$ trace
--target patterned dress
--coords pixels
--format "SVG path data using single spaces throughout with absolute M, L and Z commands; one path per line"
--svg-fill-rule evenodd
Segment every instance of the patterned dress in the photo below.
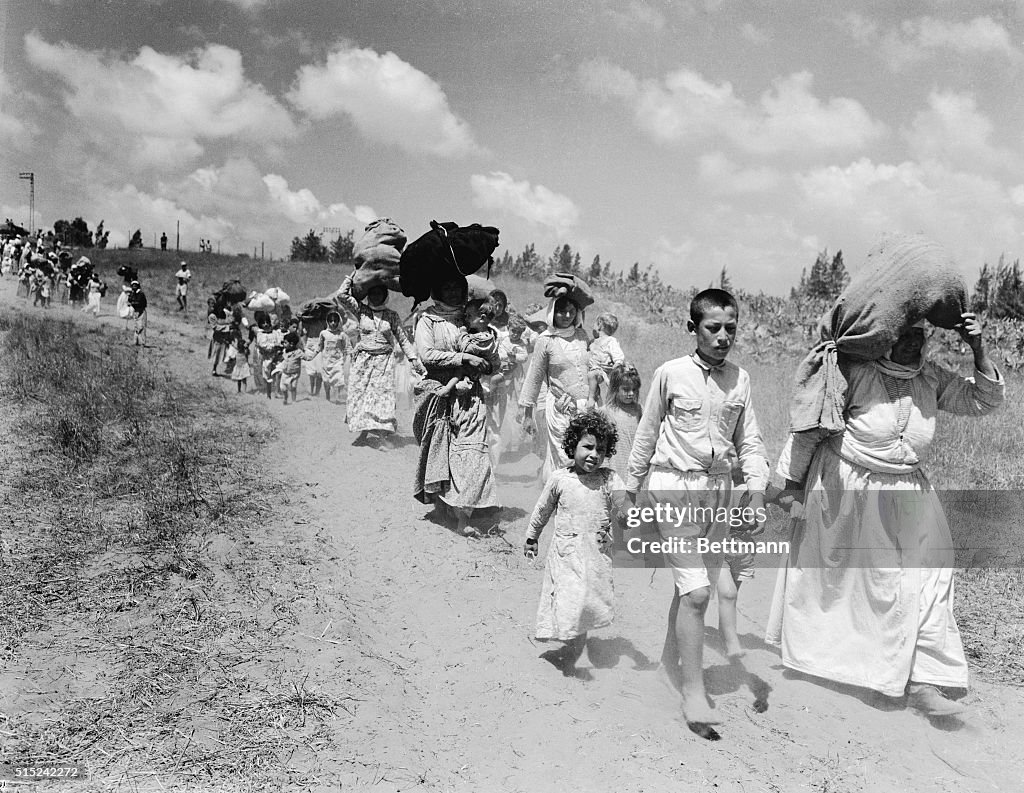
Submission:
M 346 410 L 346 422 L 352 432 L 383 430 L 393 432 L 397 431 L 394 348 L 397 341 L 408 358 L 417 358 L 415 350 L 404 329 L 397 313 L 385 307 L 377 309 L 357 300 L 352 294 L 352 275 L 346 278 L 333 298 L 336 303 L 357 316 L 359 340 L 355 347 L 349 377 Z
M 452 378 L 462 374 L 462 354 L 455 348 L 462 329 L 457 316 L 446 316 L 432 307 L 426 311 L 417 324 L 415 334 L 417 353 L 427 372 L 418 389 L 419 398 L 414 419 L 414 431 L 420 452 L 414 485 L 414 497 L 424 503 L 432 503 L 436 497 L 453 507 L 481 508 L 498 506 L 492 465 L 488 451 L 489 443 L 487 412 L 479 382 L 475 382 L 472 390 L 462 394 L 439 395 L 438 390 Z M 488 361 L 492 372 L 497 370 L 499 363 L 497 353 Z
M 527 534 L 528 539 L 538 539 L 548 521 L 554 516 L 554 532 L 547 556 L 537 616 L 536 639 L 570 640 L 588 631 L 611 624 L 614 616 L 614 595 L 610 557 L 601 551 L 598 540 L 600 534 L 610 532 L 612 509 L 622 510 L 623 481 L 612 471 L 604 467 L 588 474 L 578 473 L 573 467 L 557 469 L 548 481 L 532 514 Z
M 616 425 L 618 432 L 618 439 L 615 456 L 606 458 L 604 465 L 617 473 L 624 481 L 627 475 L 627 464 L 641 414 L 639 405 L 631 405 L 629 409 L 625 409 L 617 403 L 613 402 L 605 408 L 605 413 Z

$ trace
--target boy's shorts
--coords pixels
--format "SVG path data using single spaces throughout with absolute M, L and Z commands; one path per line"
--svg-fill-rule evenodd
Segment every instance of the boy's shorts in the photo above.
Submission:
M 680 510 L 710 507 L 715 510 L 731 506 L 732 481 L 730 472 L 710 474 L 705 472 L 684 472 L 671 468 L 657 466 L 650 468 L 646 488 L 660 502 Z M 693 551 L 665 553 L 665 564 L 672 572 L 677 593 L 682 596 L 704 587 L 710 587 L 720 573 L 724 558 L 722 554 L 700 553 Z M 728 535 L 728 525 L 687 522 L 679 523 L 658 521 L 658 531 L 663 540 L 688 540 L 692 543 L 697 537 L 706 536 L 712 541 L 725 539 Z

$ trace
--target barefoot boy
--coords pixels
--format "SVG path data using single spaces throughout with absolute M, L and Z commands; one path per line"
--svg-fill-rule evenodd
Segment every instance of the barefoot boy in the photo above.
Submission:
M 762 516 L 769 468 L 751 401 L 748 372 L 725 360 L 736 339 L 739 306 L 728 292 L 712 288 L 696 295 L 690 305 L 689 332 L 694 335 L 697 349 L 693 354 L 666 362 L 655 371 L 630 454 L 625 485 L 628 498 L 633 502 L 646 476 L 646 488 L 657 501 L 671 504 L 678 519 L 657 523 L 662 539 L 673 541 L 678 552 L 666 553 L 666 565 L 672 569 L 675 586 L 670 607 L 662 663 L 669 680 L 682 696 L 683 715 L 691 729 L 704 737 L 717 740 L 718 734 L 709 726 L 720 721 L 708 704 L 702 672 L 704 619 L 712 581 L 716 581 L 723 557 L 696 552 L 698 536 L 720 541 L 728 536 L 728 521 L 707 519 L 709 506 L 712 514 L 730 506 L 731 457 L 738 460 L 751 496 L 750 506 Z M 753 531 L 763 531 L 763 520 Z

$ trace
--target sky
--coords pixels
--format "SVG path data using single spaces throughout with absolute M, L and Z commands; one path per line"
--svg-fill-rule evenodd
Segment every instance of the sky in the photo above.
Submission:
M 850 0 L 840 3 L 805 0 L 0 0 L 0 213 L 28 225 L 28 184 L 18 173 L 36 173 L 35 226 L 82 215 L 92 229 L 102 219 L 118 247 L 139 227 L 148 246 L 163 231 L 190 251 L 206 238 L 222 251 L 286 256 L 291 239 L 314 229 L 327 240 L 379 217 L 391 217 L 414 239 L 428 230 L 431 219 L 498 226 L 501 248 L 515 255 L 532 242 L 543 255 L 568 242 L 587 265 L 598 254 L 616 269 L 652 264 L 674 286 L 709 285 L 725 266 L 734 285 L 784 294 L 821 250 L 840 251 L 853 273 L 882 232 L 922 233 L 947 247 L 971 282 L 982 263 L 1024 254 L 1024 0 Z

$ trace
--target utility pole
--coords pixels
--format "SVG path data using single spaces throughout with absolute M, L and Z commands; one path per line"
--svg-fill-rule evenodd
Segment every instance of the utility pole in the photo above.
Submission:
M 29 230 L 30 234 L 34 232 L 34 172 L 21 172 L 19 175 L 19 179 L 28 180 L 30 185 L 30 192 L 29 203 L 30 213 Z
M 262 261 L 265 258 L 264 255 L 264 242 L 261 241 L 261 255 L 260 257 Z
M 176 252 L 180 252 L 180 218 L 176 222 Z

